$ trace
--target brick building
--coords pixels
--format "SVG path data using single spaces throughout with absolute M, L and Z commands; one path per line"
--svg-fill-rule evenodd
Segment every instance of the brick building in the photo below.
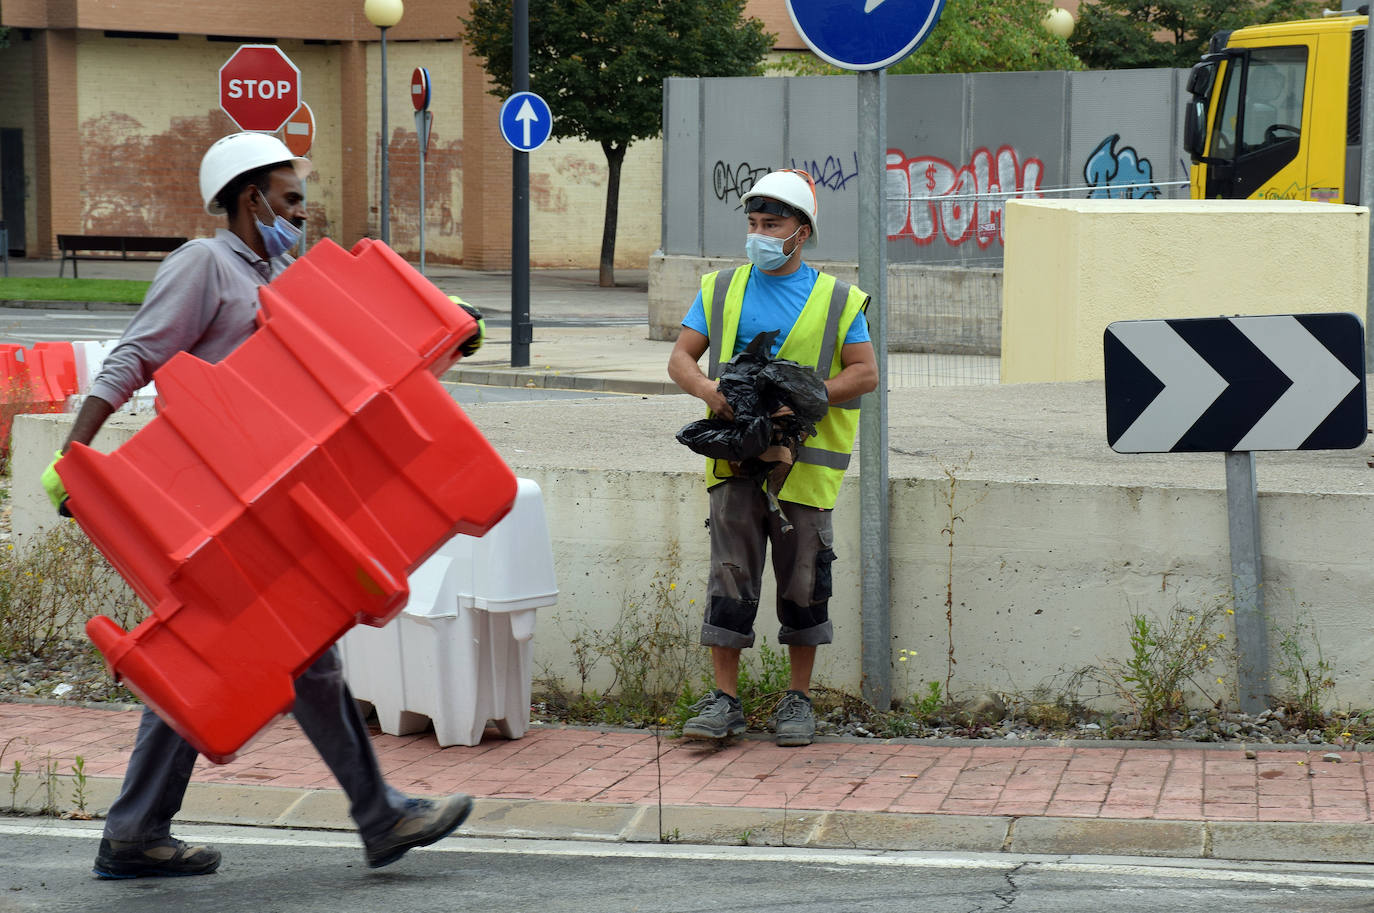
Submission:
M 8 47 L 0 48 L 0 216 L 9 226 L 12 250 L 30 257 L 55 257 L 55 235 L 80 232 L 195 236 L 211 232 L 220 222 L 202 211 L 196 179 L 200 155 L 213 139 L 237 129 L 218 106 L 218 70 L 240 43 L 277 43 L 301 71 L 302 97 L 312 107 L 317 128 L 311 155 L 317 170 L 308 182 L 310 238 L 329 236 L 346 245 L 378 230 L 378 183 L 380 168 L 380 32 L 365 19 L 362 0 L 244 0 L 230 5 L 173 0 L 3 0 L 0 24 L 11 28 Z M 407 0 L 402 21 L 387 32 L 391 244 L 406 256 L 418 255 L 418 150 L 408 81 L 414 66 L 426 66 L 432 75 L 434 122 L 426 169 L 426 258 L 484 269 L 509 267 L 511 152 L 497 128 L 498 99 L 488 94 L 485 73 L 458 39 L 470 0 Z M 531 156 L 531 260 L 535 266 L 594 266 L 598 260 L 605 195 L 605 160 L 596 143 L 551 142 Z M 632 144 L 623 168 L 617 265 L 642 267 L 658 242 L 661 163 L 656 140 Z

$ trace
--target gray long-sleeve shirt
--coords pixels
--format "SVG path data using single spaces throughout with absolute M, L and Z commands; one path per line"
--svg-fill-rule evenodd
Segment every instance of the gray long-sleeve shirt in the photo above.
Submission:
M 153 373 L 180 351 L 185 351 L 211 364 L 220 361 L 241 344 L 255 331 L 259 287 L 268 283 L 294 261 L 288 254 L 268 261 L 258 257 L 234 232 L 221 228 L 213 238 L 195 239 L 173 251 L 160 266 L 141 307 L 93 381 L 90 393 L 118 409 L 132 394 L 151 380 Z

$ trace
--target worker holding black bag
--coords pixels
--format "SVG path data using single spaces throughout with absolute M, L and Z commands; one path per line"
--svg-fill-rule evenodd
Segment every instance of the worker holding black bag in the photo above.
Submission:
M 707 460 L 706 480 L 710 502 L 711 569 L 701 642 L 710 647 L 716 688 L 693 708 L 698 714 L 684 724 L 684 737 L 722 740 L 747 728 L 737 689 L 741 650 L 752 645 L 766 549 L 772 547 L 781 643 L 788 645 L 791 681 L 771 720 L 779 745 L 808 745 L 814 738 L 815 720 L 810 701 L 810 683 L 817 647 L 834 639 L 828 608 L 834 554 L 831 515 L 857 434 L 860 397 L 878 385 L 876 361 L 864 314 L 870 297 L 861 290 L 815 270 L 801 259 L 802 247 L 817 231 L 818 207 L 814 182 L 805 171 L 784 169 L 766 174 L 742 197 L 747 221 L 746 254 L 751 264 L 705 275 L 670 358 L 668 372 L 681 389 L 703 400 L 709 409 L 708 423 L 694 423 L 681 431 L 679 439 L 708 455 L 712 447 L 767 444 L 759 454 L 736 460 L 737 450 Z M 820 393 L 800 376 L 809 370 L 823 389 L 825 409 L 809 412 Z M 726 442 L 735 424 L 743 426 L 740 442 Z M 750 401 L 751 414 L 739 416 L 733 404 Z M 709 354 L 705 372 L 698 366 L 702 354 Z M 758 369 L 741 372 L 742 363 Z

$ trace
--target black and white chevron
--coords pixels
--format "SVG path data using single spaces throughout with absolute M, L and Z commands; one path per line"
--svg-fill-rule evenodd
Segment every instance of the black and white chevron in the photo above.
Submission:
M 1361 446 L 1367 434 L 1363 325 L 1354 313 L 1312 314 L 1125 321 L 1112 323 L 1104 333 L 1104 365 L 1108 443 L 1120 453 L 1348 449 Z

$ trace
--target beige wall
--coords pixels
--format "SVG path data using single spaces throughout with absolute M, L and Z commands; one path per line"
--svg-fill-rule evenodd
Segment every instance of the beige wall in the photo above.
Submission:
M 1368 208 L 1293 201 L 1013 200 L 1007 202 L 1001 372 L 1005 383 L 1102 379 L 1102 333 L 1117 320 L 1350 311 L 1364 317 L 1369 213 Z
M 1074 670 L 1129 656 L 1128 612 L 1164 618 L 1179 607 L 1214 606 L 1231 585 L 1225 492 L 1220 483 L 1165 485 L 1046 482 L 954 467 L 959 484 L 953 497 L 943 467 L 932 459 L 925 470 L 895 474 L 890 486 L 892 651 L 915 650 L 916 658 L 896 665 L 898 694 L 918 691 L 925 681 L 944 679 L 948 641 L 945 600 L 951 592 L 957 694 L 990 690 L 1028 697 L 1041 686 L 1062 695 Z M 648 467 L 633 467 L 613 449 L 577 461 L 604 464 L 598 469 L 569 468 L 557 447 L 535 453 L 507 449 L 503 454 L 518 476 L 534 479 L 542 488 L 560 592 L 557 605 L 537 612 L 533 667 L 577 686 L 571 637 L 613 630 L 621 613 L 656 606 L 656 586 L 671 584 L 675 610 L 689 632 L 700 624 L 709 554 L 703 521 L 708 511 L 699 470 L 665 471 L 657 449 L 647 457 Z M 1325 697 L 1332 706 L 1372 706 L 1374 683 L 1367 671 L 1374 644 L 1365 595 L 1374 589 L 1374 573 L 1366 549 L 1374 494 L 1333 488 L 1328 491 L 1265 491 L 1259 496 L 1267 613 L 1274 633 L 1301 620 L 1314 626 L 1337 688 Z M 859 479 L 850 472 L 835 513 L 837 561 L 832 602 L 837 641 L 818 654 L 818 682 L 856 694 L 860 692 Z M 19 541 L 56 519 L 37 479 L 66 434 L 70 415 L 17 416 L 13 449 L 12 525 Z M 96 441 L 101 450 L 119 446 L 147 419 L 116 414 Z M 776 645 L 771 575 L 766 574 L 758 631 Z M 960 519 L 952 547 L 947 536 L 951 496 Z M 635 398 L 627 398 L 626 425 L 644 417 Z M 1100 706 L 1119 706 L 1117 695 L 1084 693 Z M 606 688 L 611 670 L 603 663 L 589 685 Z M 696 463 L 672 450 L 667 463 Z M 665 435 L 661 448 L 681 448 Z

